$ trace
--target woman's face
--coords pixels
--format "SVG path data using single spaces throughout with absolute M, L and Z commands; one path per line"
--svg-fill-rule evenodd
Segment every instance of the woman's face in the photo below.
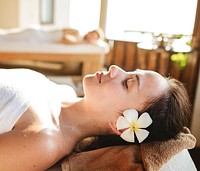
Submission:
M 108 72 L 98 72 L 92 75 L 87 75 L 84 79 L 83 84 L 86 101 L 87 100 L 98 109 L 101 108 L 107 110 L 112 109 L 116 111 L 121 112 L 129 108 L 134 108 L 139 111 L 143 108 L 143 104 L 157 97 L 162 95 L 169 87 L 169 86 L 165 78 L 156 72 L 147 70 L 136 70 L 132 72 L 126 72 L 118 67 L 114 65 L 110 67 Z

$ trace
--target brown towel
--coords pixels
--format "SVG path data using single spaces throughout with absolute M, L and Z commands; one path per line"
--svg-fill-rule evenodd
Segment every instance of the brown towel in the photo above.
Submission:
M 73 154 L 65 158 L 62 163 L 62 171 L 111 171 L 115 170 L 132 171 L 141 171 L 145 170 L 150 171 L 158 170 L 169 160 L 175 155 L 184 149 L 190 149 L 195 146 L 196 140 L 194 136 L 190 133 L 187 128 L 184 133 L 180 133 L 176 138 L 177 139 L 172 139 L 167 141 L 146 143 L 139 145 L 132 145 L 114 146 L 110 147 L 102 148 L 95 150 Z M 88 138 L 87 141 L 88 144 Z
M 180 152 L 184 149 L 190 149 L 195 147 L 196 139 L 190 132 L 189 129 L 185 128 L 184 132 L 177 135 L 176 139 L 171 139 L 166 141 L 160 142 L 154 142 L 141 144 L 141 153 L 144 166 L 147 171 L 157 171 L 174 156 Z
M 62 162 L 62 171 L 119 171 L 117 170 L 122 171 L 120 170 L 127 171 L 144 171 L 144 169 L 140 153 L 140 147 L 136 145 L 132 145 L 130 146 L 115 146 L 103 148 L 97 150 L 93 150 L 91 151 L 78 153 L 67 158 Z M 138 155 L 135 154 L 140 154 Z

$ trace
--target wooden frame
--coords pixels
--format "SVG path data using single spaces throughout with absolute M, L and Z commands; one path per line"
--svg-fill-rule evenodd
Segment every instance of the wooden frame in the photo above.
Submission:
M 0 52 L 0 61 L 17 60 L 28 60 L 32 61 L 51 62 L 61 62 L 65 64 L 65 63 L 72 62 L 77 62 L 82 63 L 82 72 L 81 77 L 82 77 L 88 74 L 92 74 L 99 70 L 102 70 L 104 63 L 105 55 L 103 54 L 67 54 L 41 53 L 37 53 L 15 52 L 17 53 L 11 52 Z

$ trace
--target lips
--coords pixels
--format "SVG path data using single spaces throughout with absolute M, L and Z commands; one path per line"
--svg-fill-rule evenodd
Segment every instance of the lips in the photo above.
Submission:
M 103 72 L 97 72 L 96 75 L 99 82 L 101 85 L 103 74 Z

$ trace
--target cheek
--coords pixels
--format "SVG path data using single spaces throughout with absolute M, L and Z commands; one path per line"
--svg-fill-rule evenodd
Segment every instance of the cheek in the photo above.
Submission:
M 115 106 L 119 105 L 121 100 L 124 96 L 124 89 L 123 91 L 119 84 L 111 82 L 109 82 L 99 85 L 97 81 L 97 84 L 92 78 L 88 77 L 84 79 L 83 84 L 85 96 L 89 99 L 94 101 L 98 101 L 99 104 L 110 105 Z
M 106 103 L 114 107 L 118 110 L 122 110 L 125 106 L 126 108 L 126 104 L 128 97 L 128 96 L 126 92 L 121 85 L 117 84 L 110 84 L 108 85 L 103 85 L 106 87 L 102 87 L 102 90 L 100 94 L 100 98 L 103 98 L 105 102 Z

